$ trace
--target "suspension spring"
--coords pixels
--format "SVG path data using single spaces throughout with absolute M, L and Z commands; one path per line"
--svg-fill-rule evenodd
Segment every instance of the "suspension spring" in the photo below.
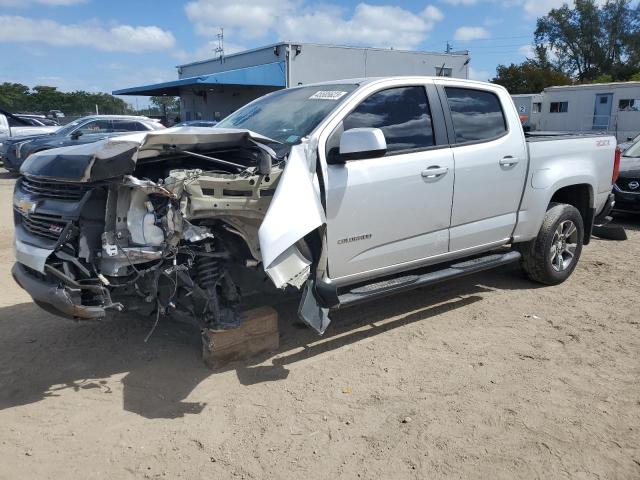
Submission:
M 222 268 L 221 261 L 216 258 L 204 256 L 198 256 L 196 260 L 198 282 L 202 288 L 206 289 L 215 288 L 222 274 Z

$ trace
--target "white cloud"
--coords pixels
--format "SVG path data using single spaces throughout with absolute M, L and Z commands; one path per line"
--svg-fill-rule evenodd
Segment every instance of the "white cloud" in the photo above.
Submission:
M 522 4 L 524 10 L 527 15 L 532 18 L 546 15 L 551 9 L 560 8 L 566 3 L 572 6 L 576 3 L 571 0 L 515 0 L 515 4 Z M 596 0 L 596 5 L 603 6 L 607 0 Z
M 482 27 L 476 27 L 464 26 L 457 29 L 454 34 L 454 39 L 458 41 L 470 41 L 480 39 L 485 39 L 490 37 L 490 32 Z
M 472 67 L 469 67 L 469 79 L 483 81 L 489 81 L 492 76 L 490 72 L 485 70 L 478 70 Z
M 175 46 L 175 39 L 172 33 L 155 26 L 140 26 L 118 25 L 107 28 L 94 24 L 61 24 L 55 21 L 14 16 L 2 15 L 0 19 L 0 42 L 35 43 L 43 43 L 54 46 L 69 46 L 86 47 L 104 51 L 118 51 L 135 53 L 171 49 Z
M 441 10 L 436 7 L 432 5 L 428 5 L 421 13 L 422 17 L 431 21 L 432 22 L 438 22 L 444 20 L 444 15 Z
M 0 6 L 5 7 L 27 7 L 33 4 L 36 4 L 48 6 L 70 6 L 82 3 L 85 3 L 89 0 L 0 0 Z
M 526 0 L 523 5 L 526 14 L 531 17 L 536 17 L 545 15 L 552 9 L 561 7 L 564 3 L 568 2 L 565 0 Z
M 279 1 L 269 0 L 249 0 L 245 2 L 238 2 L 226 0 L 197 0 L 187 4 L 185 8 L 187 16 L 191 22 L 195 24 L 197 34 L 208 36 L 213 36 L 218 33 L 220 26 L 231 32 L 236 32 L 244 38 L 253 38 L 264 37 L 275 25 L 279 17 L 293 11 L 294 5 L 290 0 Z
M 522 46 L 518 48 L 518 52 L 522 55 L 527 58 L 531 58 L 535 55 L 535 51 L 534 47 L 530 44 L 526 44 L 528 45 L 522 45 Z
M 479 0 L 441 0 L 445 3 L 455 6 L 459 6 L 461 5 L 468 6 L 476 4 Z
M 218 33 L 220 26 L 225 28 L 225 37 L 243 41 L 274 35 L 283 40 L 311 41 L 400 48 L 414 48 L 422 42 L 435 23 L 441 21 L 444 17 L 443 13 L 433 5 L 426 6 L 419 14 L 396 6 L 361 3 L 352 10 L 333 4 L 310 5 L 305 8 L 294 0 L 284 0 L 278 3 L 271 0 L 250 0 L 239 5 L 228 0 L 197 0 L 191 2 L 185 7 L 188 17 L 194 24 L 197 33 L 211 37 Z
M 284 19 L 278 30 L 281 38 L 287 38 L 330 43 L 343 43 L 407 49 L 413 48 L 422 42 L 435 23 L 443 18 L 442 13 L 435 6 L 427 7 L 419 15 L 395 6 L 375 6 L 362 3 L 357 5 L 351 18 L 338 17 L 337 12 L 329 9 L 319 10 L 297 16 L 290 16 Z

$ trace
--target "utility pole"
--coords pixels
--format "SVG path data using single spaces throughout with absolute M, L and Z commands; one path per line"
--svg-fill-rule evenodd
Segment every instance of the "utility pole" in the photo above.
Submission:
M 220 27 L 220 33 L 217 34 L 218 45 L 215 50 L 215 53 L 219 55 L 220 61 L 222 64 L 224 61 L 224 31 L 223 27 Z

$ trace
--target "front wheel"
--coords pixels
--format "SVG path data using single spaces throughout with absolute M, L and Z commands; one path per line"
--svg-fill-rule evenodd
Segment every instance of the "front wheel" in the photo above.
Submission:
M 522 266 L 529 279 L 548 285 L 556 285 L 565 281 L 571 274 L 577 265 L 582 249 L 584 237 L 584 226 L 582 217 L 576 208 L 567 204 L 551 203 L 547 211 L 541 228 L 536 238 L 528 242 L 516 246 L 522 254 Z

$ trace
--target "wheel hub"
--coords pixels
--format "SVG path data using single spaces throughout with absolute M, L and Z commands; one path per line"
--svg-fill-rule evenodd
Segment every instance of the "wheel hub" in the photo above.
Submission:
M 567 269 L 572 264 L 577 247 L 578 237 L 578 231 L 573 221 L 569 220 L 565 220 L 559 224 L 554 234 L 552 242 L 552 247 L 550 251 L 550 259 L 553 270 L 560 272 Z

